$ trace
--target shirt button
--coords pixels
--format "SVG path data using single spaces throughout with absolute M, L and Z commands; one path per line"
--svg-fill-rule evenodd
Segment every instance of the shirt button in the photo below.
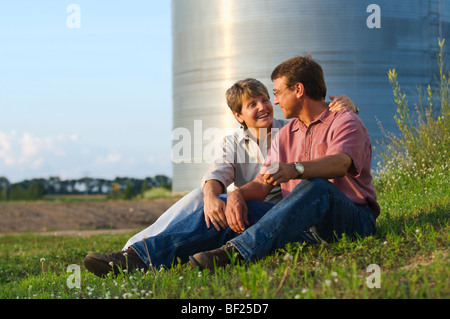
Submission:
M 305 156 L 308 156 L 308 152 L 307 153 L 306 151 Z

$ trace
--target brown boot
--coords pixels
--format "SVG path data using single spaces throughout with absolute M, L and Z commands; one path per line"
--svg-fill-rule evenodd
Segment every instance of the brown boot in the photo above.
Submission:
M 97 276 L 101 277 L 105 277 L 109 272 L 113 272 L 114 276 L 120 273 L 119 269 L 126 270 L 130 272 L 137 269 L 142 269 L 147 270 L 148 266 L 144 263 L 135 251 L 130 246 L 126 251 L 122 251 L 109 254 L 90 253 L 86 256 L 84 260 L 84 264 L 87 270 L 93 273 Z
M 192 266 L 197 267 L 201 269 L 209 269 L 214 272 L 215 267 L 223 267 L 227 265 L 232 263 L 232 261 L 243 260 L 243 258 L 235 247 L 230 244 L 228 244 L 217 249 L 205 252 L 201 252 L 189 257 L 190 262 Z

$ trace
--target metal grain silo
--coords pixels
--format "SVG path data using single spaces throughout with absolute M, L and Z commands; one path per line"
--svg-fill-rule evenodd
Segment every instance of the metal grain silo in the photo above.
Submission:
M 208 165 L 202 161 L 202 147 L 211 142 L 202 136 L 203 132 L 211 126 L 222 130 L 237 125 L 225 103 L 225 90 L 236 81 L 248 77 L 258 78 L 272 91 L 270 75 L 274 67 L 281 62 L 296 55 L 310 54 L 323 66 L 329 94 L 347 94 L 361 110 L 361 116 L 372 137 L 373 144 L 381 136 L 376 118 L 388 129 L 392 128 L 394 109 L 392 103 L 392 93 L 386 73 L 391 68 L 396 68 L 402 87 L 414 89 L 416 84 L 427 84 L 432 81 L 437 47 L 437 38 L 449 36 L 450 26 L 450 0 L 376 0 L 379 11 L 372 10 L 373 1 L 349 0 L 343 1 L 327 0 L 172 0 L 173 66 L 173 129 L 182 128 L 191 135 L 173 136 L 173 145 L 178 145 L 182 139 L 191 138 L 192 149 L 183 155 L 190 156 L 190 163 L 173 163 L 173 191 L 184 191 L 197 187 Z M 275 117 L 282 117 L 280 110 L 275 106 Z M 371 25 L 369 19 L 378 19 L 379 25 Z

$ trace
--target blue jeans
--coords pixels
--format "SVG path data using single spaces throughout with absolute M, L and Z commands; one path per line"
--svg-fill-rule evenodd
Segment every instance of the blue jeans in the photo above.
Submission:
M 320 179 L 302 180 L 291 193 L 276 205 L 252 200 L 247 202 L 248 210 L 249 227 L 241 234 L 236 233 L 228 227 L 224 230 L 218 231 L 212 226 L 208 229 L 204 220 L 203 207 L 201 207 L 184 219 L 170 225 L 161 233 L 155 236 L 147 238 L 132 245 L 132 247 L 146 264 L 150 265 L 149 255 L 152 265 L 157 267 L 162 266 L 170 267 L 175 259 L 179 258 L 181 262 L 186 262 L 189 256 L 198 252 L 211 250 L 219 247 L 228 242 L 232 243 L 238 250 L 245 260 L 255 260 L 263 257 L 275 250 L 283 247 L 290 242 L 305 242 L 316 243 L 322 240 L 330 240 L 345 233 L 349 236 L 357 236 L 364 237 L 375 233 L 375 218 L 371 209 L 366 205 L 356 205 L 336 187 L 326 180 Z M 226 201 L 226 196 L 221 195 L 222 199 Z
M 290 194 L 277 204 L 256 223 L 247 229 L 241 234 L 230 241 L 239 251 L 245 260 L 253 260 L 261 258 L 273 251 L 284 246 L 290 242 L 308 242 L 329 241 L 339 237 L 344 233 L 352 238 L 369 236 L 375 234 L 375 217 L 371 208 L 367 205 L 356 205 L 341 191 L 326 179 L 312 179 L 304 180 L 296 186 Z
M 239 235 L 228 227 L 218 232 L 213 225 L 208 229 L 204 218 L 203 205 L 193 212 L 186 215 L 184 218 L 176 220 L 170 224 L 160 233 L 136 242 L 131 245 L 131 246 L 145 263 L 150 267 L 150 258 L 152 266 L 160 268 L 160 266 L 171 267 L 173 262 L 176 262 L 178 258 L 182 263 L 187 262 L 189 256 L 199 252 L 215 249 L 221 246 L 231 239 Z M 248 220 L 250 225 L 254 224 L 268 211 L 275 205 L 267 202 L 260 202 L 255 200 L 247 201 L 248 208 L 252 213 L 248 215 Z M 226 201 L 227 195 L 219 195 L 222 200 Z

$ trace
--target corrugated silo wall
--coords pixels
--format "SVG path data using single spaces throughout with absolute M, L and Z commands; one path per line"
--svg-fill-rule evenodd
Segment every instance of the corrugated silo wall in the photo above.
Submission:
M 190 160 L 173 164 L 173 191 L 185 191 L 198 187 L 201 178 L 209 166 L 202 158 L 204 147 L 212 141 L 202 137 L 203 132 L 209 128 L 215 127 L 225 132 L 226 127 L 235 127 L 236 123 L 225 103 L 225 92 L 235 81 L 248 77 L 260 79 L 272 92 L 271 72 L 277 64 L 296 55 L 310 54 L 323 66 L 329 94 L 349 96 L 361 110 L 361 117 L 369 131 L 373 145 L 381 137 L 377 119 L 389 130 L 393 130 L 394 107 L 392 101 L 392 94 L 387 75 L 388 69 L 395 68 L 399 74 L 399 81 L 404 89 L 415 88 L 416 84 L 431 84 L 434 75 L 437 38 L 449 36 L 450 0 L 369 1 L 351 0 L 346 1 L 292 0 L 172 0 L 173 54 L 173 127 L 174 131 L 173 144 L 179 146 L 183 139 L 190 138 L 192 144 Z M 274 105 L 275 116 L 282 118 L 282 112 Z M 184 156 L 189 155 L 185 148 Z

